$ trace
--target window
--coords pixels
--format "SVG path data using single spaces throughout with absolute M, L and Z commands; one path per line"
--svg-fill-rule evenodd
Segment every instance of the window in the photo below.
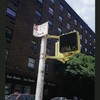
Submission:
M 52 26 L 53 24 L 54 23 L 50 20 L 48 20 L 49 26 Z
M 92 35 L 89 36 L 92 37 Z
M 95 43 L 95 38 L 94 41 Z
M 91 50 L 90 53 L 91 54 L 92 54 Z
M 81 30 L 83 28 L 81 24 L 80 26 Z
M 15 19 L 16 15 L 16 12 L 9 8 L 7 8 L 7 12 L 6 12 L 8 16 L 14 19 Z
M 82 41 L 82 34 L 80 34 L 80 38 Z
M 35 64 L 35 59 L 29 58 L 28 63 L 28 67 L 33 68 L 34 70 Z
M 70 25 L 71 24 L 67 23 L 67 29 L 70 30 Z
M 42 15 L 40 11 L 36 10 L 35 11 L 35 21 L 38 21 L 40 24 L 41 17 Z
M 48 47 L 46 50 L 47 55 L 50 55 L 50 49 Z
M 19 0 L 11 0 L 11 1 L 14 5 L 18 6 Z
M 35 12 L 36 16 L 41 17 L 41 12 L 37 10 L 35 10 Z
M 60 3 L 60 10 L 63 11 L 64 9 L 64 8 Z
M 61 28 L 58 28 L 58 33 L 62 34 L 60 33 L 62 32 Z
M 41 3 L 43 3 L 43 0 L 37 0 Z
M 76 32 L 78 30 L 75 29 L 72 31 Z
M 90 43 L 90 46 L 92 46 L 92 43 Z
M 53 39 L 49 38 L 47 39 L 47 43 L 51 44 L 52 40 Z
M 52 34 L 53 26 L 50 22 L 49 27 L 48 34 Z
M 16 83 L 15 87 L 15 91 L 19 92 L 20 94 L 22 91 L 21 85 L 17 85 Z
M 35 41 L 31 41 L 32 45 L 33 46 L 31 46 L 33 50 L 37 50 L 37 43 Z
M 85 33 L 87 33 L 87 30 L 85 30 Z
M 80 49 L 82 49 L 82 44 L 80 44 Z
M 78 20 L 74 19 L 74 24 L 77 25 L 77 21 Z
M 59 21 L 62 22 L 62 18 L 63 17 L 59 16 Z
M 85 39 L 85 44 L 87 44 L 87 39 Z
M 87 52 L 87 48 L 85 48 L 85 52 Z
M 10 28 L 6 27 L 5 35 L 7 40 L 8 40 L 8 41 L 12 39 L 13 34 L 11 33 L 13 32 Z
M 54 12 L 54 11 L 50 6 L 49 8 L 49 12 L 52 16 Z
M 54 3 L 54 0 L 51 0 L 52 3 Z
M 11 84 L 9 83 L 8 82 L 5 86 L 5 95 L 7 95 L 11 94 Z
M 45 64 L 45 73 L 48 73 L 48 64 Z
M 52 34 L 52 33 L 51 29 L 52 31 L 51 27 L 48 33 L 48 34 Z
M 95 45 L 94 48 L 95 50 Z
M 31 93 L 31 86 L 25 86 L 24 89 L 24 93 Z
M 7 60 L 8 54 L 8 49 L 5 49 L 5 62 Z
M 44 94 L 47 95 L 48 95 L 48 89 L 44 89 Z
M 70 20 L 71 18 L 71 14 L 69 12 L 68 15 L 67 15 Z

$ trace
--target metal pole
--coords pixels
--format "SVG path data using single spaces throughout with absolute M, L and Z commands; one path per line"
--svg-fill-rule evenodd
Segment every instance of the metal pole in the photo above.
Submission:
M 40 55 L 39 64 L 38 73 L 37 84 L 36 89 L 35 100 L 42 100 L 43 98 L 43 90 L 44 82 L 45 68 L 45 61 L 46 51 L 47 37 L 48 36 L 44 36 L 43 38 L 42 36 L 41 44 Z

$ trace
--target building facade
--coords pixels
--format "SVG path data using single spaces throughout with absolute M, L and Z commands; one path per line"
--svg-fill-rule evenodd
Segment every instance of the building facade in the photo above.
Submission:
M 95 34 L 88 26 L 75 12 L 64 0 L 6 0 L 6 29 L 5 33 L 6 41 L 6 46 L 5 51 L 6 55 L 5 59 L 6 67 L 6 79 L 5 94 L 8 95 L 16 91 L 18 91 L 22 93 L 26 93 L 27 92 L 35 94 L 37 75 L 38 70 L 39 56 L 40 48 L 41 38 L 37 38 L 33 36 L 33 24 L 41 24 L 47 21 L 49 22 L 49 33 L 47 34 L 56 35 L 61 35 L 62 33 L 66 33 L 72 31 L 79 31 L 80 35 L 81 43 L 81 52 L 82 52 L 89 55 L 95 56 Z M 47 59 L 46 62 L 45 76 L 44 89 L 44 99 L 49 99 L 53 97 L 58 96 L 64 95 L 64 85 L 61 86 L 62 83 L 64 83 L 64 77 L 60 76 L 55 72 L 55 68 L 54 66 L 55 60 L 51 60 Z M 48 39 L 47 42 L 47 55 L 54 55 L 55 45 L 56 40 L 54 39 Z

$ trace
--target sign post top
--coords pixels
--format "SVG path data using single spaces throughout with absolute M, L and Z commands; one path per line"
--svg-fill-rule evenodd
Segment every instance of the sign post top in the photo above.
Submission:
M 40 25 L 38 25 L 34 24 L 33 27 L 33 36 L 38 37 L 42 37 L 48 34 L 48 22 L 46 22 Z

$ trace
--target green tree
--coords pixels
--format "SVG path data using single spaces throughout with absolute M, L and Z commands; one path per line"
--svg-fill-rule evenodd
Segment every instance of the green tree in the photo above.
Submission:
M 65 86 L 63 86 L 65 91 L 66 91 L 66 94 L 70 96 L 70 97 L 76 95 L 79 97 L 81 97 L 85 100 L 94 100 L 94 95 L 95 87 L 94 89 L 95 84 L 94 86 L 95 82 L 94 80 L 95 76 L 95 57 L 80 53 L 76 54 L 67 61 L 64 63 L 57 61 L 56 60 L 55 66 L 55 70 L 57 73 L 57 75 L 63 79 L 62 77 L 64 77 L 64 83 L 60 78 L 60 82 Z
M 95 57 L 83 54 L 81 53 L 77 53 L 79 54 L 76 54 L 68 60 L 65 64 L 66 68 L 65 66 L 65 72 L 68 73 L 72 74 L 73 75 L 79 75 L 83 77 L 94 78 L 95 76 Z

